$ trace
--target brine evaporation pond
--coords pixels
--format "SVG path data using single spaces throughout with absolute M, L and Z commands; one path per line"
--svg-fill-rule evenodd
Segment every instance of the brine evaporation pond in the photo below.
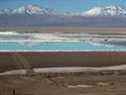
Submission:
M 57 32 L 49 33 L 45 32 L 39 33 L 19 32 L 11 31 L 3 31 L 5 32 L 0 32 L 0 52 L 7 51 L 11 52 L 16 51 L 22 51 L 20 52 L 28 51 L 37 52 L 44 51 L 42 52 L 51 51 L 53 52 L 58 51 L 126 51 L 126 35 L 116 35 L 112 34 L 108 35 L 104 35 L 95 33 L 74 32 L 75 33 L 69 32 Z

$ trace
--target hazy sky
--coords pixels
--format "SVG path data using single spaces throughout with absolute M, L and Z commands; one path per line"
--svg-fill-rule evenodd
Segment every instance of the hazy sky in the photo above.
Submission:
M 126 6 L 126 0 L 0 0 L 0 9 L 7 8 L 14 8 L 30 4 L 36 4 L 42 7 L 51 8 L 61 11 L 84 11 L 91 8 L 95 6 L 100 6 L 115 5 L 119 5 Z

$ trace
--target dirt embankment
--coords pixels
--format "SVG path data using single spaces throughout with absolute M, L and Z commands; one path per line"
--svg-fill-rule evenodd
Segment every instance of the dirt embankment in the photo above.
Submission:
M 0 55 L 0 72 L 6 71 L 9 70 L 17 69 L 32 68 L 49 67 L 82 67 L 99 67 L 110 66 L 121 65 L 125 65 L 126 63 L 126 53 L 124 52 L 37 52 L 39 53 L 31 52 L 16 52 L 18 53 L 12 52 L 1 52 Z

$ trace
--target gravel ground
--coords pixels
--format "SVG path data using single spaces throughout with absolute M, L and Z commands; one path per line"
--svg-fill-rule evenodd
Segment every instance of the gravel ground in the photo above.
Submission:
M 73 73 L 49 73 L 37 74 L 21 76 L 15 75 L 17 76 L 1 76 L 0 79 L 0 95 L 126 95 L 126 71 L 105 71 L 99 72 L 99 71 L 97 72 L 91 72 Z

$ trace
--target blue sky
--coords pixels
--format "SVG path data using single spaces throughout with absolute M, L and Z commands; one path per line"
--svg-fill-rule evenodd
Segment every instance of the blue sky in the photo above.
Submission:
M 42 7 L 51 8 L 55 9 L 59 11 L 84 11 L 89 9 L 95 6 L 102 6 L 115 5 L 119 5 L 126 6 L 126 0 L 0 0 L 0 9 L 7 8 L 14 8 L 30 4 L 36 4 Z

